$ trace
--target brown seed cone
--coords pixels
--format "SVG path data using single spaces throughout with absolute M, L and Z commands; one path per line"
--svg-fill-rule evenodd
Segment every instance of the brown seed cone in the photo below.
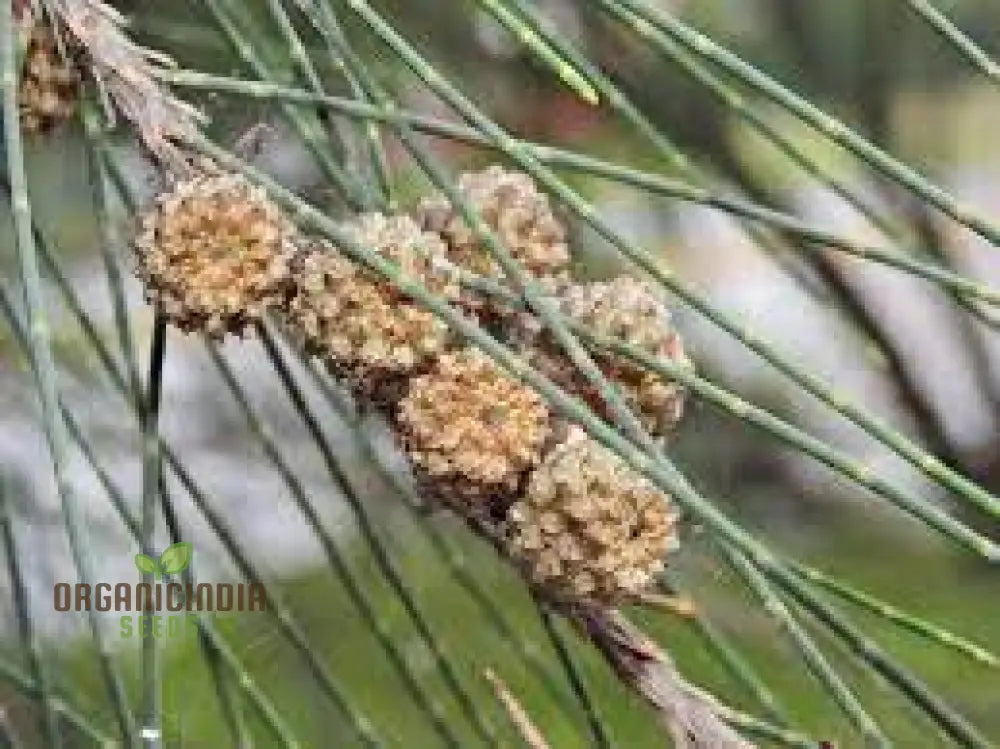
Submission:
M 392 283 L 342 255 L 326 242 L 315 241 L 294 259 L 292 274 L 294 290 L 287 305 L 287 316 L 293 330 L 309 352 L 321 356 L 333 372 L 345 380 L 362 400 L 383 407 L 390 406 L 400 398 L 410 376 L 427 368 L 433 360 L 450 346 L 451 338 L 447 325 L 432 313 L 401 294 Z M 446 249 L 438 236 L 423 231 L 407 216 L 361 215 L 346 227 L 360 244 L 399 266 L 405 276 L 420 281 L 435 295 L 453 302 L 460 293 L 452 270 L 443 261 Z
M 18 97 L 19 112 L 22 128 L 28 133 L 41 133 L 48 132 L 71 118 L 75 112 L 79 99 L 80 73 L 73 63 L 62 56 L 51 28 L 46 23 L 30 22 L 30 13 L 26 13 L 20 24 L 26 29 L 27 42 L 19 84 Z
M 422 487 L 430 498 L 442 501 L 463 516 L 492 523 L 502 518 L 508 505 L 516 498 L 526 472 L 536 465 L 552 429 L 549 411 L 542 399 L 535 391 L 504 373 L 487 356 L 471 348 L 442 356 L 431 371 L 412 380 L 408 392 L 397 408 L 396 423 L 406 451 Z
M 515 260 L 520 261 L 529 273 L 540 276 L 558 273 L 566 268 L 570 260 L 564 228 L 551 209 L 547 196 L 539 191 L 529 176 L 519 172 L 509 172 L 498 166 L 492 166 L 482 171 L 460 175 L 457 189 L 500 239 Z M 480 276 L 503 278 L 504 273 L 479 238 L 445 196 L 436 194 L 421 201 L 415 212 L 416 220 L 427 230 L 439 233 L 447 244 L 449 260 L 465 270 Z M 480 299 L 471 296 L 464 300 L 475 311 L 483 306 Z
M 564 315 L 604 337 L 621 339 L 653 356 L 687 366 L 691 364 L 685 353 L 681 337 L 672 325 L 669 312 L 661 296 L 650 286 L 626 275 L 607 282 L 577 284 L 565 279 L 549 279 L 548 289 Z M 626 402 L 653 436 L 664 437 L 679 421 L 683 414 L 685 390 L 678 384 L 646 371 L 629 360 L 616 354 L 597 352 L 595 361 L 609 380 L 620 388 Z M 605 418 L 610 418 L 602 398 L 572 364 L 562 349 L 534 317 L 526 313 L 508 316 L 505 334 L 522 352 L 531 364 L 565 389 L 578 395 Z
M 283 304 L 289 284 L 289 267 L 299 236 L 295 227 L 261 189 L 233 174 L 201 174 L 178 184 L 155 200 L 155 205 L 143 215 L 140 230 L 134 244 L 138 262 L 138 274 L 145 284 L 147 297 L 180 330 L 220 336 L 227 332 L 241 335 L 267 311 Z
M 671 500 L 609 450 L 588 437 L 579 427 L 571 427 L 568 437 L 546 456 L 541 464 L 531 472 L 523 497 L 507 513 L 510 555 L 519 562 L 529 579 L 556 599 L 568 603 L 594 603 L 611 606 L 632 599 L 649 587 L 655 574 L 663 569 L 665 555 L 678 547 L 677 525 L 678 514 Z

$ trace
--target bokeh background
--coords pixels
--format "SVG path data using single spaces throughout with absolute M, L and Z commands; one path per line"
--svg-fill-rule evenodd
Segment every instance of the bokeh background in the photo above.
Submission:
M 925 283 L 830 252 L 807 252 L 780 237 L 764 249 L 729 217 L 572 173 L 568 178 L 614 224 L 781 349 L 993 491 L 1000 492 L 1000 337 Z M 1000 93 L 896 0 L 703 0 L 669 4 L 687 20 L 991 216 L 1000 201 Z M 1000 648 L 1000 578 L 880 500 L 727 415 L 693 401 L 670 450 L 699 489 L 772 546 L 996 650 Z M 441 743 L 347 597 L 199 338 L 169 333 L 161 428 L 259 569 L 287 600 L 319 656 L 394 747 L 437 747 Z M 353 429 L 372 435 L 389 470 L 402 471 L 384 429 L 375 417 L 343 418 L 299 368 L 314 414 L 350 468 L 382 540 L 463 686 L 507 746 L 517 742 L 482 673 L 488 667 L 501 674 L 554 747 L 590 746 L 589 728 L 536 607 L 511 571 L 451 518 L 407 506 L 372 466 Z M 724 192 L 752 197 L 849 236 L 885 244 L 885 238 L 852 208 L 787 160 L 701 86 L 584 2 L 539 0 L 537 7 L 618 81 Z M 474 2 L 462 0 L 376 3 L 407 38 L 493 117 L 523 138 L 585 151 L 656 173 L 671 169 L 619 120 L 580 101 Z M 52 612 L 51 584 L 74 577 L 27 361 L 6 321 L 0 322 L 0 477 L 20 534 L 34 617 L 55 684 L 98 723 L 112 723 L 84 616 Z M 632 612 L 671 653 L 686 676 L 748 712 L 760 712 L 747 688 L 715 658 L 715 637 L 725 638 L 768 683 L 788 715 L 812 736 L 850 748 L 860 742 L 778 628 L 718 559 L 697 527 L 689 525 L 670 577 L 712 624 L 709 633 L 680 616 L 644 608 Z M 258 343 L 230 341 L 221 348 L 252 405 L 315 506 L 389 634 L 466 747 L 481 745 L 396 595 L 377 570 L 371 551 Z M 81 130 L 75 123 L 53 138 L 29 142 L 29 166 L 36 217 L 59 263 L 103 339 L 116 340 Z M 858 457 L 914 494 L 941 503 L 989 534 L 1000 530 L 965 513 L 917 474 L 693 313 L 678 306 L 674 313 L 698 370 Z M 52 286 L 50 312 L 64 398 L 135 513 L 141 499 L 139 432 L 76 321 Z M 935 248 L 962 272 L 1000 284 L 997 254 L 764 102 L 751 100 L 763 117 L 876 207 L 909 243 Z M 217 616 L 217 625 L 306 746 L 344 746 L 341 719 L 265 615 Z M 254 126 L 257 162 L 337 217 L 348 213 L 273 104 L 191 94 L 212 117 L 211 134 L 228 145 Z M 1000 743 L 1000 674 L 852 608 L 858 623 Z M 169 52 L 185 68 L 248 77 L 197 2 L 118 1 L 141 43 Z M 167 745 L 216 747 L 228 741 L 208 667 L 194 637 L 167 642 L 164 667 Z M 567 626 L 554 622 L 616 747 L 654 747 L 662 741 L 647 710 Z M 99 580 L 133 580 L 135 548 L 89 464 L 77 453 L 71 475 L 82 498 Z M 809 628 L 901 747 L 947 746 L 947 742 L 888 685 L 873 677 L 821 629 Z M 202 581 L 241 579 L 215 535 L 172 476 L 167 480 Z M 412 109 L 449 118 L 449 112 L 359 26 L 346 28 L 377 72 Z M 955 0 L 937 3 L 984 48 L 1000 56 L 1000 7 L 988 0 Z M 627 270 L 618 256 L 587 229 L 570 224 L 578 273 L 599 279 Z M 28 746 L 40 746 L 32 704 L 0 680 L 2 713 Z M 393 175 L 403 208 L 430 188 L 389 137 Z M 0 654 L 11 663 L 22 663 L 7 577 L 0 574 Z M 157 182 L 124 131 L 116 146 L 130 184 L 148 198 Z M 455 172 L 492 163 L 494 157 L 467 147 L 429 140 Z M 136 280 L 128 278 L 128 301 L 142 352 L 153 325 Z M 16 274 L 11 230 L 0 232 L 0 276 L 13 299 Z M 138 643 L 117 638 L 117 621 L 107 618 L 112 642 L 129 675 L 138 673 Z M 489 597 L 490 612 L 448 571 L 443 548 Z M 277 35 L 261 52 L 292 81 L 293 69 Z M 246 2 L 244 21 L 270 32 L 262 1 Z M 336 69 L 320 68 L 331 91 L 351 95 Z M 116 230 L 127 237 L 132 220 L 119 205 Z M 248 712 L 255 745 L 268 746 L 267 736 Z M 364 171 L 363 155 L 347 152 L 349 168 Z

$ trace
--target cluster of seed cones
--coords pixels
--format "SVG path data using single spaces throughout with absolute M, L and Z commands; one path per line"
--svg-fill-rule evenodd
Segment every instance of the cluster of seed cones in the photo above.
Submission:
M 555 598 L 569 602 L 617 603 L 643 592 L 677 543 L 677 515 L 670 499 L 576 426 L 557 418 L 537 393 L 451 333 L 447 325 L 384 278 L 342 255 L 329 241 L 303 236 L 264 193 L 240 177 L 207 169 L 161 195 L 144 217 L 135 244 L 139 276 L 158 311 L 181 330 L 243 335 L 269 313 L 279 317 L 306 351 L 319 357 L 362 400 L 388 413 L 424 493 L 500 539 L 529 580 Z M 619 338 L 650 354 L 687 365 L 683 348 L 662 299 L 648 286 L 627 276 L 597 284 L 571 281 L 566 233 L 544 196 L 527 176 L 492 167 L 460 178 L 458 191 L 569 319 L 607 337 Z M 447 199 L 435 195 L 420 202 L 411 215 L 364 214 L 344 227 L 356 242 L 394 264 L 402 275 L 478 319 L 550 379 L 603 412 L 603 406 L 556 343 L 528 312 L 473 292 L 461 284 L 463 271 L 504 283 L 500 267 Z M 682 416 L 682 389 L 611 352 L 596 351 L 594 359 L 654 436 L 664 436 Z

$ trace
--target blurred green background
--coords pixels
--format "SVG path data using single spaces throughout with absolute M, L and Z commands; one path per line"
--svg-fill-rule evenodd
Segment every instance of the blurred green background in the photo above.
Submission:
M 761 333 L 993 491 L 1000 492 L 1000 338 L 961 314 L 936 292 L 878 269 L 843 260 L 808 261 L 786 241 L 775 254 L 761 250 L 730 219 L 573 174 L 570 181 L 619 227 Z M 1000 93 L 896 0 L 703 0 L 668 4 L 699 28 L 991 215 L 1000 198 Z M 865 492 L 726 415 L 694 402 L 670 450 L 698 488 L 775 548 L 995 650 L 1000 650 L 1000 580 L 995 573 Z M 442 743 L 340 587 L 196 339 L 170 333 L 162 427 L 297 616 L 321 658 L 392 747 L 436 747 Z M 490 667 L 506 681 L 554 748 L 591 746 L 588 724 L 530 597 L 510 569 L 450 518 L 432 515 L 419 522 L 381 482 L 330 405 L 310 390 L 311 403 L 333 443 L 349 458 L 384 541 L 463 685 L 506 747 L 518 742 L 482 673 Z M 877 237 L 858 215 L 788 162 L 708 93 L 584 1 L 541 0 L 535 4 L 575 43 L 610 71 L 647 114 L 726 190 L 787 209 L 851 237 Z M 400 31 L 492 116 L 524 139 L 560 144 L 658 173 L 670 170 L 627 126 L 579 101 L 472 1 L 376 2 Z M 72 578 L 26 365 L 6 327 L 0 324 L 0 463 L 21 524 L 37 624 L 56 684 L 99 725 L 113 724 L 83 617 L 51 612 L 51 582 Z M 256 343 L 229 342 L 223 350 L 347 556 L 385 627 L 465 747 L 481 745 L 396 596 L 384 579 Z M 744 590 L 697 527 L 688 527 L 670 577 L 772 688 L 792 723 L 813 738 L 852 748 L 861 741 L 811 676 L 777 625 Z M 942 493 L 691 313 L 679 307 L 675 316 L 700 371 L 850 452 L 920 496 L 950 507 Z M 36 215 L 104 336 L 113 340 L 113 322 L 101 272 L 81 134 L 74 125 L 53 140 L 30 143 L 29 164 Z M 351 734 L 267 616 L 245 614 L 215 618 L 234 650 L 306 747 L 348 746 Z M 936 244 L 962 272 L 1000 282 L 997 255 L 763 102 L 755 102 L 763 116 L 893 220 L 903 237 Z M 138 436 L 79 330 L 53 296 L 54 332 L 66 396 L 136 509 L 139 502 Z M 847 605 L 857 623 L 1000 743 L 1000 674 Z M 336 216 L 348 209 L 321 179 L 274 106 L 213 95 L 191 98 L 212 115 L 211 133 L 230 145 L 251 125 L 267 125 L 261 163 Z M 119 1 L 141 43 L 167 51 L 184 67 L 248 78 L 197 2 Z M 164 695 L 169 746 L 217 747 L 229 742 L 210 673 L 194 637 L 166 643 Z M 623 688 L 584 640 L 560 622 L 556 624 L 615 747 L 655 747 L 664 741 L 649 710 Z M 702 632 L 686 618 L 646 608 L 632 612 L 674 657 L 685 676 L 750 714 L 762 712 L 745 686 L 721 665 Z M 808 627 L 900 747 L 949 746 L 948 741 L 892 688 L 866 670 L 820 627 Z M 133 547 L 88 469 L 76 461 L 101 579 L 131 580 Z M 447 110 L 360 27 L 349 22 L 346 31 L 408 107 L 445 116 Z M 239 577 L 216 540 L 172 479 L 183 528 L 196 545 L 194 567 L 202 581 Z M 1000 7 L 987 0 L 937 3 L 986 50 L 1000 55 Z M 578 275 L 601 278 L 624 270 L 622 262 L 587 229 L 571 226 Z M 421 523 L 436 528 L 488 596 L 491 615 L 450 574 Z M 33 705 L 0 681 L 0 706 L 27 746 L 40 746 Z M 292 80 L 295 74 L 260 0 L 252 0 L 243 18 L 269 40 L 262 53 Z M 429 188 L 390 137 L 393 174 L 403 208 Z M 445 142 L 433 144 L 456 172 L 492 162 L 491 156 Z M 0 647 L 10 662 L 22 662 L 9 596 L 2 596 Z M 123 132 L 119 148 L 135 185 L 148 194 L 155 184 Z M 151 323 L 136 282 L 129 280 L 130 302 L 144 351 Z M 110 633 L 130 677 L 138 673 L 136 641 L 119 641 L 113 619 Z M 11 234 L 0 236 L 3 278 L 14 278 Z M 320 68 L 330 91 L 351 95 L 336 70 Z M 267 733 L 248 710 L 255 746 L 270 746 Z M 966 517 L 986 534 L 1000 531 L 979 518 Z M 386 442 L 373 418 L 364 427 Z M 307 41 L 318 43 L 297 17 Z

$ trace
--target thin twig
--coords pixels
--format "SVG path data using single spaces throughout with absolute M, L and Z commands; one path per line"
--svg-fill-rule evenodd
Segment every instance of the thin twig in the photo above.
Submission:
M 718 717 L 710 705 L 690 689 L 667 655 L 619 612 L 612 610 L 573 611 L 572 617 L 614 668 L 620 677 L 646 699 L 657 711 L 678 749 L 752 749 L 753 744 L 740 736 Z
M 796 731 L 766 722 L 754 716 L 741 712 L 721 703 L 711 694 L 691 684 L 682 684 L 682 689 L 701 700 L 705 704 L 720 718 L 734 728 L 747 734 L 771 741 L 779 745 L 801 749 L 822 749 L 822 744 Z

